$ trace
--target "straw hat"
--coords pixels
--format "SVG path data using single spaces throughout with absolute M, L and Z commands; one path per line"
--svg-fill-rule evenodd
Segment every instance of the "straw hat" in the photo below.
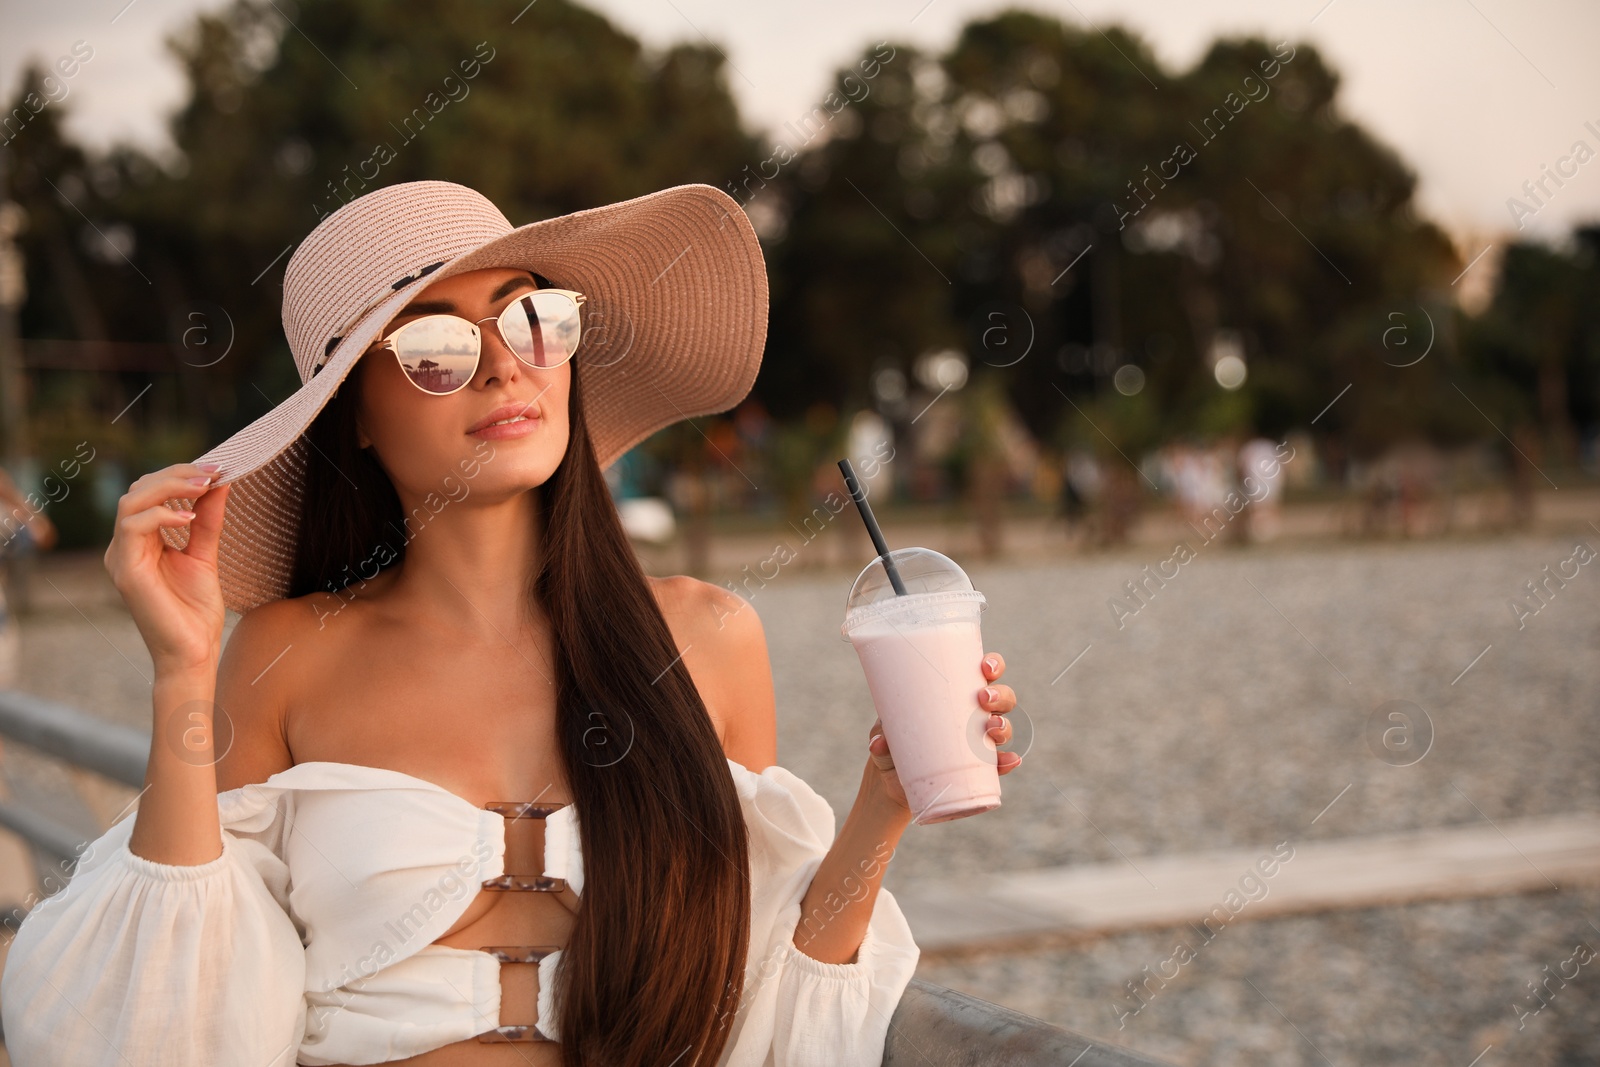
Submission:
M 283 324 L 302 384 L 290 397 L 196 460 L 220 464 L 219 484 L 231 484 L 219 546 L 219 570 L 225 605 L 236 613 L 287 595 L 297 534 L 306 512 L 302 491 L 309 450 L 303 433 L 354 365 L 408 302 L 435 280 L 493 266 L 537 271 L 555 285 L 585 293 L 584 333 L 573 359 L 581 363 L 588 427 L 603 469 L 649 435 L 681 419 L 729 410 L 749 392 L 761 363 L 768 317 L 768 283 L 759 240 L 737 200 L 707 184 L 683 184 L 640 197 L 514 228 L 488 199 L 470 188 L 444 181 L 415 181 L 373 190 L 324 217 L 290 257 L 284 278 Z M 174 548 L 187 545 L 186 527 L 162 531 Z M 190 508 L 192 500 L 171 500 L 168 506 Z

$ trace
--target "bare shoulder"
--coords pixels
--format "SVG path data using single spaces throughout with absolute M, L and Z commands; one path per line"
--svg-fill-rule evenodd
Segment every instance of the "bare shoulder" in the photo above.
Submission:
M 319 692 L 331 674 L 362 654 L 362 642 L 369 639 L 363 620 L 368 618 L 399 572 L 389 568 L 361 584 L 360 591 L 321 592 L 270 601 L 249 611 L 234 625 L 219 662 L 216 702 L 234 732 L 231 744 L 216 765 L 219 791 L 259 782 L 295 764 L 291 743 L 291 715 L 307 693 Z
M 766 637 L 759 615 L 749 601 L 730 589 L 692 577 L 680 575 L 652 581 L 675 640 L 714 721 L 718 723 L 728 757 L 757 772 L 776 762 L 775 698 Z
M 702 662 L 723 664 L 728 659 L 750 650 L 747 646 L 758 639 L 764 650 L 765 640 L 759 618 L 748 601 L 732 590 L 690 576 L 679 575 L 649 580 L 680 649 L 693 644 L 700 653 Z
M 212 721 L 218 747 L 227 746 L 216 762 L 216 787 L 222 792 L 265 779 L 294 765 L 282 720 L 290 698 L 291 670 L 273 670 L 278 661 L 302 633 L 302 616 L 308 612 L 306 606 L 293 600 L 273 600 L 243 613 L 223 647 L 216 675 L 216 711 Z
M 676 628 L 679 621 L 697 629 L 708 623 L 717 630 L 728 616 L 748 606 L 748 601 L 726 588 L 685 574 L 665 577 L 650 577 L 649 581 L 668 620 Z

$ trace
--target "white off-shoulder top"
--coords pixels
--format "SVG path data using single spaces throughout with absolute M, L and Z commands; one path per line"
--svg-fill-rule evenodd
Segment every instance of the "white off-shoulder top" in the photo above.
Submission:
M 159 864 L 135 855 L 127 848 L 134 818 L 125 818 L 88 846 L 67 886 L 32 909 L 14 938 L 0 982 L 6 1048 L 15 1067 L 156 1064 L 255 1067 L 379 1063 L 410 1057 L 526 1018 L 501 1018 L 500 960 L 485 952 L 432 944 L 463 914 L 484 880 L 504 875 L 505 818 L 426 780 L 391 770 L 334 762 L 308 762 L 217 796 L 224 851 L 216 860 L 193 866 Z M 720 1064 L 724 1067 L 867 1067 L 881 1063 L 889 1020 L 920 958 L 907 922 L 892 894 L 881 888 L 855 963 L 833 964 L 812 959 L 792 944 L 803 897 L 835 834 L 833 809 L 804 780 L 777 764 L 759 773 L 727 760 L 751 834 L 752 921 L 744 993 Z M 582 894 L 582 860 L 575 807 L 569 803 L 545 818 L 544 872 Z M 553 1005 L 557 951 L 540 959 L 537 1022 L 541 1034 L 559 1041 Z

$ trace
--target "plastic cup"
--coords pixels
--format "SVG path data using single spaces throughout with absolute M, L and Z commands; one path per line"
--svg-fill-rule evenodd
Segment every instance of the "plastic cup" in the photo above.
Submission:
M 978 705 L 979 691 L 989 683 L 980 669 L 983 651 L 979 618 L 987 602 L 960 567 L 943 554 L 914 546 L 890 552 L 907 594 L 895 593 L 881 558 L 875 558 L 858 576 L 850 592 L 841 633 L 856 650 L 916 824 L 931 824 L 979 814 L 1001 806 L 996 744 L 987 732 L 989 712 Z

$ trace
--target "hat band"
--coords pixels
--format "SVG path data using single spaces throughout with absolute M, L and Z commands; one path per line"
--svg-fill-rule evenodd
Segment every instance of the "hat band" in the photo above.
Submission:
M 335 347 L 363 318 L 395 292 L 431 273 L 444 265 L 447 261 L 441 260 L 422 267 L 418 270 L 391 283 L 388 291 L 381 293 L 364 304 L 361 309 L 347 319 L 344 324 L 326 343 L 322 355 L 315 360 L 311 369 L 311 375 L 315 376 L 328 362 Z

